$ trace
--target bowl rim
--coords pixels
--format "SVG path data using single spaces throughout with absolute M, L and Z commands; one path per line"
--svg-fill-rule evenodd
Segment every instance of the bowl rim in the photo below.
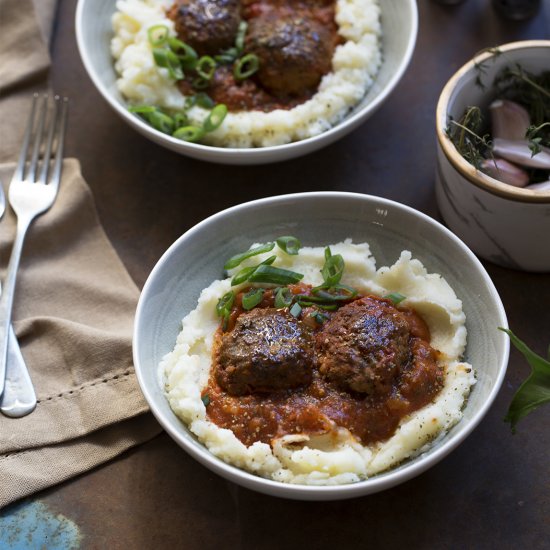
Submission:
M 84 28 L 85 24 L 83 15 L 85 3 L 92 0 L 78 0 L 75 19 L 77 45 L 82 61 L 87 73 L 100 93 L 114 111 L 143 135 L 151 134 L 156 142 L 174 151 L 185 150 L 197 153 L 217 152 L 225 157 L 229 157 L 246 155 L 252 160 L 276 152 L 283 156 L 286 151 L 293 151 L 299 148 L 308 149 L 312 151 L 324 144 L 329 144 L 342 134 L 346 134 L 362 122 L 363 118 L 377 109 L 395 89 L 409 65 L 413 55 L 417 39 L 419 22 L 418 7 L 415 0 L 406 0 L 411 13 L 410 32 L 405 48 L 405 52 L 383 90 L 370 102 L 355 112 L 348 113 L 344 119 L 320 134 L 289 143 L 264 147 L 245 148 L 227 147 L 220 147 L 182 141 L 161 132 L 151 127 L 138 117 L 132 114 L 120 103 L 113 98 L 95 70 L 91 58 L 84 45 Z M 115 2 L 112 9 L 116 9 Z M 373 83 L 377 80 L 375 75 Z
M 502 198 L 521 202 L 534 203 L 550 203 L 550 191 L 538 192 L 528 189 L 518 188 L 501 182 L 485 174 L 478 170 L 460 155 L 446 133 L 446 129 L 448 122 L 448 108 L 450 99 L 453 92 L 460 80 L 474 69 L 480 63 L 494 56 L 496 50 L 502 53 L 518 50 L 538 48 L 550 48 L 550 40 L 540 40 L 514 41 L 488 50 L 483 50 L 475 55 L 451 76 L 441 92 L 436 109 L 436 133 L 438 142 L 445 156 L 454 168 L 461 175 L 468 181 L 478 187 Z
M 505 338 L 502 357 L 494 383 L 487 398 L 470 420 L 467 426 L 447 441 L 431 449 L 429 455 L 419 457 L 416 461 L 392 469 L 355 483 L 330 486 L 294 485 L 267 479 L 253 474 L 227 463 L 213 454 L 199 441 L 200 449 L 181 438 L 177 428 L 157 409 L 152 389 L 147 386 L 137 344 L 139 340 L 139 330 L 144 318 L 143 313 L 147 296 L 157 274 L 181 244 L 206 227 L 227 216 L 238 216 L 242 211 L 265 205 L 276 205 L 289 199 L 310 201 L 314 199 L 328 200 L 339 199 L 360 200 L 371 205 L 373 200 L 379 207 L 389 207 L 411 214 L 436 227 L 450 239 L 467 255 L 481 277 L 499 312 L 499 327 L 508 328 L 507 316 L 499 294 L 485 268 L 471 250 L 453 233 L 438 221 L 413 208 L 398 202 L 373 195 L 351 192 L 327 191 L 317 191 L 279 195 L 253 200 L 224 209 L 206 218 L 183 233 L 163 254 L 154 266 L 141 291 L 135 315 L 132 349 L 136 375 L 140 386 L 154 416 L 175 442 L 199 462 L 221 476 L 247 488 L 272 495 L 301 500 L 334 500 L 357 497 L 388 489 L 418 475 L 437 463 L 460 444 L 475 428 L 484 417 L 498 394 L 507 370 L 510 346 L 509 339 Z M 180 419 L 182 428 L 188 429 Z M 196 436 L 189 432 L 197 442 Z

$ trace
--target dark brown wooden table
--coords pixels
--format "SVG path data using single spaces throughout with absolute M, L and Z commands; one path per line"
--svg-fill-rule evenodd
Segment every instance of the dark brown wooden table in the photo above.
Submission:
M 84 548 L 162 548 L 172 546 L 188 549 L 373 548 L 456 548 L 541 549 L 550 547 L 550 408 L 540 409 L 521 423 L 515 436 L 502 420 L 515 390 L 530 370 L 518 352 L 512 350 L 507 376 L 497 400 L 479 427 L 456 451 L 426 473 L 394 489 L 355 500 L 323 503 L 287 501 L 257 494 L 228 483 L 194 461 L 164 434 L 94 471 L 34 497 L 77 524 Z M 76 47 L 74 27 L 75 0 L 61 0 L 52 48 L 54 90 L 72 98 L 67 154 L 80 160 L 84 175 L 93 192 L 104 228 L 136 283 L 141 286 L 160 255 L 182 233 L 207 216 L 232 205 L 260 197 L 300 191 L 337 190 L 373 194 L 396 200 L 439 218 L 434 192 L 435 141 L 434 112 L 438 96 L 447 79 L 479 49 L 518 40 L 550 37 L 550 0 L 543 1 L 539 15 L 525 22 L 512 22 L 496 17 L 489 0 L 468 0 L 451 8 L 429 0 L 419 0 L 420 26 L 416 50 L 409 70 L 391 97 L 367 123 L 339 142 L 303 158 L 269 166 L 243 167 L 212 165 L 179 156 L 141 137 L 115 116 L 86 75 Z M 550 275 L 518 272 L 484 263 L 504 302 L 511 328 L 538 353 L 545 353 L 550 341 Z M 541 246 L 548 246 L 548 235 L 541 237 Z

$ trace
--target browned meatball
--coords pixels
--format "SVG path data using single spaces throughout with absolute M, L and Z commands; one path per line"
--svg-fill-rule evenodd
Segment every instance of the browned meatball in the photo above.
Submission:
M 312 338 L 308 329 L 297 319 L 285 311 L 272 308 L 258 308 L 240 315 L 233 330 L 223 335 L 217 356 L 216 377 L 218 384 L 230 394 L 239 395 L 255 392 L 264 392 L 295 387 L 309 383 L 311 379 L 313 357 Z
M 175 21 L 175 27 L 179 38 L 197 51 L 199 55 L 214 55 L 234 45 L 240 19 L 240 5 L 239 0 L 178 0 L 168 13 L 169 17 Z
M 245 52 L 256 54 L 260 62 L 257 77 L 263 87 L 278 97 L 301 96 L 315 91 L 323 75 L 331 71 L 334 48 L 334 36 L 318 20 L 314 19 L 305 12 L 298 11 L 290 16 L 276 10 L 271 10 L 250 20 L 245 43 Z
M 335 313 L 323 326 L 316 336 L 316 360 L 321 374 L 342 389 L 372 395 L 388 394 L 401 367 L 406 364 L 410 357 L 409 338 L 409 328 L 406 317 L 388 301 L 369 296 L 344 306 Z

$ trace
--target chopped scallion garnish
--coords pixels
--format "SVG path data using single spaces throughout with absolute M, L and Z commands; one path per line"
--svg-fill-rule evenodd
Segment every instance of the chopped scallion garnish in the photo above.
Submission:
M 198 75 L 205 80 L 208 81 L 213 77 L 216 67 L 216 62 L 211 56 L 205 55 L 198 59 L 195 69 Z
M 151 45 L 158 46 L 163 45 L 167 41 L 169 33 L 169 28 L 165 25 L 154 25 L 148 29 L 148 39 Z
M 170 48 L 178 57 L 183 68 L 186 69 L 191 70 L 195 68 L 198 58 L 196 51 L 189 45 L 174 37 L 169 37 L 167 41 Z
M 276 290 L 274 302 L 274 307 L 278 309 L 290 307 L 293 301 L 293 295 L 288 287 L 281 287 Z
M 245 252 L 233 256 L 228 260 L 226 262 L 224 266 L 224 270 L 228 270 L 238 266 L 240 264 L 245 260 L 253 256 L 261 254 L 267 252 L 271 251 L 275 246 L 275 242 L 271 242 L 252 248 Z
M 292 236 L 283 236 L 276 239 L 277 245 L 286 253 L 290 255 L 297 255 L 301 246 L 300 241 L 296 238 Z
M 298 303 L 294 303 L 289 312 L 292 315 L 297 318 L 301 314 L 302 308 Z
M 281 285 L 285 285 L 299 282 L 303 277 L 304 275 L 296 272 L 268 265 L 260 265 L 248 279 L 251 282 L 276 284 Z
M 318 311 L 314 311 L 316 312 L 311 313 L 311 317 L 319 324 L 323 324 L 325 321 L 329 319 L 329 316 Z
M 208 394 L 204 394 L 201 398 L 202 401 L 205 407 L 207 407 L 210 403 L 210 398 Z
M 396 306 L 398 304 L 407 298 L 405 296 L 398 292 L 394 292 L 384 296 L 384 298 L 391 300 Z
M 195 103 L 199 106 L 206 109 L 211 109 L 215 106 L 215 102 L 204 92 L 200 92 L 196 94 L 195 93 L 194 99 L 195 97 L 194 103 Z
M 343 258 L 340 254 L 333 255 L 329 247 L 325 247 L 325 263 L 321 271 L 325 284 L 329 287 L 337 285 L 342 277 L 345 266 Z
M 239 24 L 237 33 L 235 41 L 235 47 L 237 51 L 236 53 L 239 54 L 243 51 L 244 47 L 244 42 L 247 28 L 248 24 L 245 20 L 241 20 Z
M 244 282 L 248 280 L 249 276 L 256 270 L 259 265 L 270 265 L 274 262 L 277 257 L 275 256 L 271 256 L 256 266 L 246 267 L 240 270 L 233 278 L 231 282 L 231 286 L 235 286 Z
M 224 320 L 228 319 L 235 300 L 235 294 L 233 291 L 229 291 L 220 298 L 216 306 L 216 312 L 218 316 L 223 318 Z
M 250 77 L 258 70 L 259 66 L 259 61 L 258 57 L 254 54 L 247 54 L 235 62 L 233 73 L 236 80 L 243 80 Z
M 184 78 L 184 74 L 180 65 L 180 61 L 177 55 L 169 49 L 165 48 L 153 48 L 153 55 L 156 65 L 163 68 L 167 68 L 169 73 L 170 77 L 176 80 L 180 80 Z
M 249 291 L 243 295 L 242 300 L 242 305 L 243 309 L 247 310 L 247 311 L 252 309 L 256 306 L 261 302 L 263 297 L 264 289 L 260 288 L 254 288 Z
M 203 124 L 203 127 L 206 132 L 211 132 L 217 129 L 221 125 L 227 114 L 228 110 L 226 104 L 217 104 L 208 115 Z
M 205 132 L 202 128 L 190 125 L 179 128 L 173 133 L 173 137 L 174 137 L 183 141 L 192 142 L 196 142 L 200 140 L 204 136 Z

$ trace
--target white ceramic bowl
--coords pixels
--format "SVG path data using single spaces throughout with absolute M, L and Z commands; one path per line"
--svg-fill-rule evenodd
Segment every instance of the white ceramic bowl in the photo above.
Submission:
M 478 171 L 460 155 L 446 133 L 450 118 L 459 120 L 468 106 L 478 106 L 485 110 L 491 101 L 490 86 L 497 74 L 505 67 L 520 63 L 529 72 L 539 73 L 550 68 L 550 41 L 538 40 L 506 44 L 498 47 L 499 55 L 488 52 L 476 56 L 455 73 L 443 89 L 437 106 L 436 117 L 436 127 L 438 142 L 438 160 L 436 178 L 436 196 L 441 213 L 448 226 L 478 255 L 492 262 L 506 267 L 535 272 L 550 272 L 550 248 L 546 241 L 550 231 L 550 191 L 540 192 L 514 187 L 500 182 Z M 479 75 L 486 86 L 482 88 L 475 83 Z M 480 76 L 478 65 L 483 63 L 483 72 Z
M 494 400 L 505 374 L 509 350 L 508 337 L 496 327 L 508 327 L 501 301 L 487 273 L 471 251 L 446 228 L 426 215 L 399 203 L 368 195 L 332 192 L 317 192 L 281 196 L 254 201 L 230 208 L 203 221 L 184 234 L 167 250 L 153 270 L 143 288 L 136 314 L 133 348 L 135 367 L 140 385 L 154 415 L 174 440 L 193 457 L 216 473 L 247 488 L 282 497 L 309 500 L 326 500 L 350 498 L 386 489 L 417 475 L 436 463 L 457 446 L 478 424 Z M 171 410 L 158 381 L 158 365 L 162 357 L 173 349 L 184 316 L 195 307 L 201 290 L 220 277 L 223 260 L 254 242 L 266 242 L 281 234 L 292 234 L 300 238 L 304 245 L 321 245 L 351 237 L 356 242 L 369 242 L 378 267 L 393 264 L 405 248 L 422 261 L 428 271 L 442 274 L 462 301 L 467 320 L 468 340 L 465 358 L 477 370 L 477 380 L 466 406 L 463 419 L 432 449 L 395 469 L 355 484 L 324 487 L 285 484 L 261 478 L 227 464 L 210 453 L 187 429 Z
M 205 161 L 230 164 L 258 164 L 291 159 L 314 151 L 329 144 L 342 137 L 362 123 L 384 102 L 400 80 L 411 59 L 416 39 L 418 23 L 416 0 L 384 0 L 380 2 L 383 33 L 382 41 L 383 61 L 373 85 L 358 106 L 340 123 L 331 129 L 317 136 L 285 145 L 249 149 L 221 148 L 184 142 L 155 130 L 138 117 L 128 112 L 125 102 L 116 88 L 116 77 L 110 52 L 111 28 L 111 18 L 115 10 L 115 0 L 79 0 L 76 15 L 76 31 L 78 47 L 85 67 L 92 81 L 108 103 L 129 125 L 151 140 L 175 152 Z

